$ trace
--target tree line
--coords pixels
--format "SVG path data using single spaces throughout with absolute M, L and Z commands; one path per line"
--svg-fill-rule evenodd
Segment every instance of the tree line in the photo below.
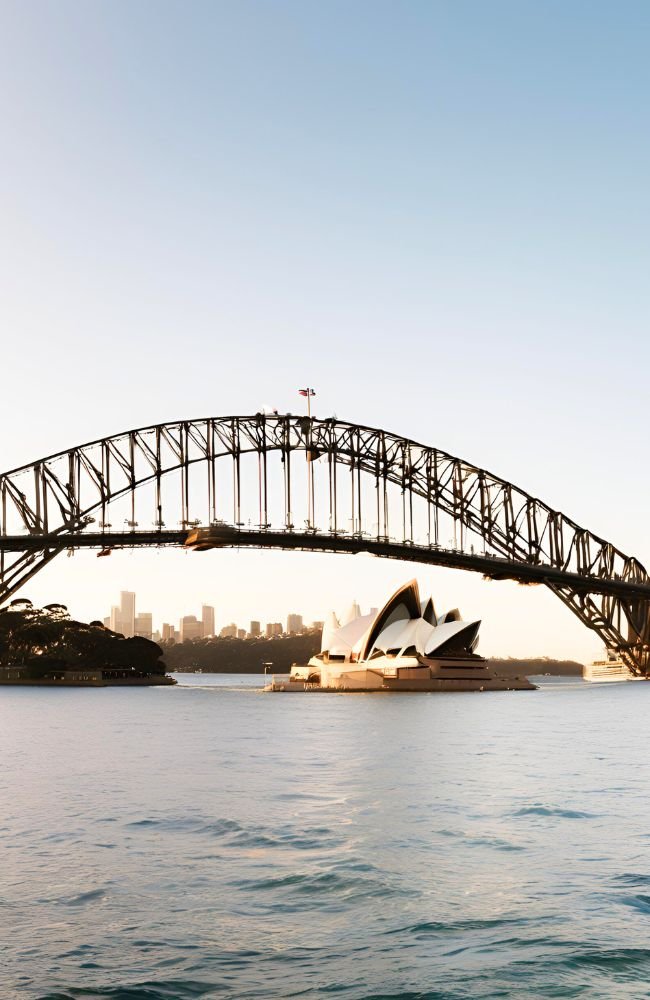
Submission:
M 135 672 L 139 674 L 163 674 L 166 668 L 162 660 L 162 648 L 155 643 L 142 637 L 127 638 L 106 628 L 100 621 L 85 623 L 71 619 L 66 607 L 61 604 L 50 604 L 38 609 L 27 599 L 18 599 L 0 610 L 0 667 L 26 667 L 30 676 L 37 678 L 55 670 L 94 669 L 106 671 Z
M 174 644 L 163 644 L 164 656 L 168 669 L 173 672 L 240 673 L 263 673 L 266 665 L 269 673 L 287 673 L 293 663 L 304 664 L 321 649 L 321 630 L 310 630 L 300 634 L 270 638 L 243 639 L 215 637 Z
M 310 658 L 320 651 L 321 639 L 321 630 L 311 630 L 302 634 L 270 638 L 245 639 L 214 637 L 173 644 L 163 644 L 164 657 L 170 671 L 175 672 L 234 673 L 263 673 L 266 665 L 269 673 L 286 673 L 294 663 L 306 664 Z M 500 673 L 514 676 L 551 674 L 556 675 L 581 675 L 582 665 L 574 661 L 543 658 L 491 658 L 489 664 Z

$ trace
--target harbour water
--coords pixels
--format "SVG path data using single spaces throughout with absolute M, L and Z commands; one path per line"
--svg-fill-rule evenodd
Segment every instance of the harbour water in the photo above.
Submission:
M 650 997 L 650 791 L 647 743 L 650 684 L 588 685 L 578 680 L 543 678 L 538 692 L 419 695 L 273 695 L 260 692 L 261 677 L 180 675 L 180 687 L 160 689 L 4 689 L 0 697 L 0 995 L 4 998 L 179 1000 L 194 998 L 361 998 Z

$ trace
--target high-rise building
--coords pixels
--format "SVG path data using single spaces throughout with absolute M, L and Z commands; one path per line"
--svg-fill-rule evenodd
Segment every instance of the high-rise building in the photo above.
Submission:
M 180 622 L 180 641 L 183 642 L 194 640 L 203 637 L 203 623 L 197 619 L 193 614 L 182 618 Z
M 245 639 L 246 637 L 246 630 L 242 628 L 238 628 L 240 629 L 237 629 L 237 638 L 240 639 Z
M 105 628 L 110 629 L 111 627 L 111 614 L 103 619 L 103 623 Z
M 135 603 L 136 595 L 132 592 L 124 591 L 120 593 L 120 605 L 111 607 L 110 622 L 110 628 L 114 631 L 122 634 L 126 637 L 132 637 L 135 633 Z
M 289 614 L 287 620 L 287 634 L 295 634 L 303 631 L 303 619 L 301 615 L 297 614 Z
M 253 638 L 259 637 L 261 634 L 261 623 L 258 621 L 250 621 L 250 636 Z
M 270 639 L 273 635 L 273 624 L 271 623 L 267 623 L 265 629 L 265 637 Z
M 124 635 L 128 637 L 135 635 L 135 617 L 136 595 L 134 592 L 124 591 L 120 593 L 120 614 L 123 627 L 122 630 Z
M 220 637 L 225 638 L 237 638 L 238 631 L 236 623 L 232 623 L 223 627 L 220 632 Z
M 149 639 L 152 638 L 153 625 L 152 624 L 152 613 L 140 613 L 135 616 L 135 635 Z
M 214 607 L 203 605 L 202 606 L 201 618 L 203 627 L 203 637 L 213 636 L 215 633 L 215 611 Z
M 174 641 L 174 634 L 175 630 L 173 625 L 168 623 L 163 623 L 162 628 L 162 641 Z
M 273 636 L 281 636 L 283 633 L 283 628 L 282 623 L 278 622 L 273 624 Z

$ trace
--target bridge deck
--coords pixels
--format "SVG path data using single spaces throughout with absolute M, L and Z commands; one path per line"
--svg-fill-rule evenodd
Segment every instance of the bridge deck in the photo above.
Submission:
M 83 532 L 5 536 L 0 538 L 0 552 L 36 552 L 82 548 L 97 548 L 103 550 L 138 547 L 179 546 L 197 551 L 219 548 L 256 548 L 356 554 L 366 553 L 374 556 L 478 572 L 488 578 L 498 580 L 509 579 L 525 584 L 554 584 L 589 593 L 599 593 L 631 598 L 650 598 L 650 584 L 571 573 L 548 565 L 518 562 L 483 553 L 467 552 L 435 546 L 425 546 L 383 538 L 338 533 L 253 530 L 224 525 L 190 530 L 161 530 L 118 532 Z

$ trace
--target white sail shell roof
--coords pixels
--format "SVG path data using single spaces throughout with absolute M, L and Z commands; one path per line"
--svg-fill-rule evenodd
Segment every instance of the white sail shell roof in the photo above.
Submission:
M 321 644 L 321 651 L 329 650 L 334 639 L 340 628 L 340 624 L 333 610 L 328 616 L 326 620 L 323 628 Z
M 423 651 L 425 655 L 431 655 L 442 645 L 455 636 L 475 623 L 458 620 L 438 625 L 433 629 L 425 648 Z
M 399 588 L 378 614 L 361 616 L 355 601 L 351 606 L 340 625 L 333 613 L 329 618 L 323 631 L 321 650 L 335 657 L 358 661 L 368 659 L 378 652 L 429 656 L 463 631 L 467 631 L 467 653 L 475 647 L 479 623 L 462 621 L 457 611 L 453 611 L 454 620 L 445 621 L 446 614 L 436 618 L 432 600 L 420 601 L 416 580 Z
M 425 644 L 435 628 L 428 623 L 423 618 L 404 621 L 394 622 L 382 631 L 375 641 L 373 648 L 377 648 L 385 652 L 392 650 L 402 651 L 413 646 L 418 653 L 424 653 Z
M 326 635 L 324 629 L 323 633 L 322 650 L 326 650 L 335 655 L 348 655 L 353 652 L 365 635 L 374 620 L 374 615 L 358 616 L 331 634 Z M 327 646 L 325 644 L 327 638 Z
M 346 626 L 353 622 L 361 617 L 360 607 L 356 601 L 352 601 L 341 619 L 341 626 Z

